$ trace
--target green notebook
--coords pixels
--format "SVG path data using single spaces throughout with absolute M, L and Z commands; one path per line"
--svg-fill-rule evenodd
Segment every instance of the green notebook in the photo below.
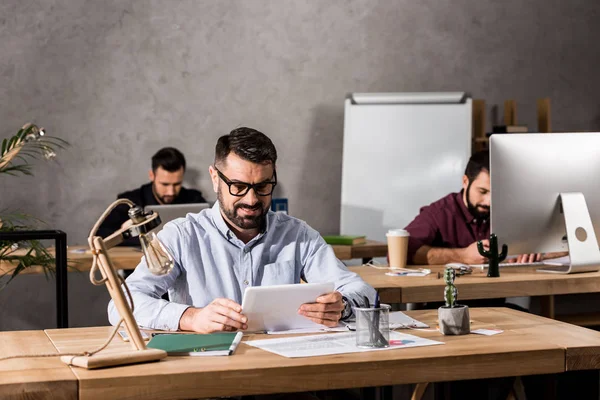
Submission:
M 322 237 L 328 244 L 333 245 L 351 245 L 362 244 L 366 243 L 366 236 L 336 235 L 326 235 Z
M 170 355 L 218 356 L 231 355 L 235 350 L 243 337 L 243 332 L 231 333 L 195 334 L 183 334 L 179 333 L 169 334 L 160 334 L 153 337 L 147 345 L 150 348 L 165 350 Z

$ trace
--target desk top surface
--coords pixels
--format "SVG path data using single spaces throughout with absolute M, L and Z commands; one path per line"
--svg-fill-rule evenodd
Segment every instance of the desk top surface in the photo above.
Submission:
M 0 361 L 0 398 L 29 399 L 40 398 L 77 399 L 77 391 L 78 383 L 75 374 L 57 357 L 48 357 L 46 358 L 22 358 Z M 58 352 L 44 331 L 19 331 L 17 332 L 0 332 L 0 357 L 17 355 L 34 354 L 53 354 Z
M 490 337 L 478 335 L 444 336 L 436 331 L 405 331 L 408 333 L 441 341 L 445 345 L 343 355 L 290 359 L 266 352 L 242 343 L 232 357 L 171 357 L 159 362 L 98 370 L 72 369 L 79 382 L 80 398 L 110 398 L 127 393 L 134 395 L 144 394 L 150 398 L 227 396 L 397 384 L 564 372 L 567 347 L 573 355 L 573 369 L 589 367 L 600 353 L 600 333 L 582 328 L 508 309 L 471 309 L 472 328 L 500 328 L 506 332 Z M 45 331 L 55 346 L 62 352 L 80 351 L 100 345 L 107 336 L 110 328 L 100 327 Z M 407 312 L 435 328 L 437 317 L 436 310 Z M 129 350 L 129 345 L 116 338 L 106 351 Z M 244 341 L 261 337 L 265 335 L 248 335 Z M 402 371 L 391 375 L 389 371 Z
M 472 274 L 463 275 L 456 278 L 455 283 L 459 291 L 459 299 L 478 299 L 523 296 L 532 296 L 600 292 L 600 272 L 573 274 L 555 274 L 538 272 L 532 267 L 502 267 L 498 278 L 490 278 L 486 276 L 487 270 L 474 270 Z M 388 276 L 384 274 L 390 271 L 366 266 L 357 267 L 348 267 L 352 271 L 358 273 L 365 281 L 379 291 L 382 301 L 393 303 L 402 303 L 442 301 L 444 282 L 441 276 L 445 266 L 425 266 L 431 269 L 431 274 L 421 277 L 399 276 Z
M 600 333 L 557 321 L 504 308 L 479 309 L 474 307 L 471 311 L 472 328 L 499 328 L 505 332 L 491 337 L 481 335 L 445 336 L 434 330 L 412 330 L 403 332 L 442 341 L 445 345 L 318 357 L 288 359 L 241 343 L 233 357 L 170 357 L 158 362 L 94 370 L 69 367 L 56 358 L 32 358 L 0 361 L 0 394 L 29 393 L 39 394 L 60 393 L 59 398 L 101 399 L 142 396 L 149 399 L 227 396 L 384 385 L 534 374 L 557 373 L 572 370 L 600 368 Z M 0 332 L 0 354 L 26 354 L 46 352 L 77 352 L 94 348 L 103 343 L 109 333 L 110 327 L 95 327 L 40 331 Z M 411 316 L 436 327 L 437 310 L 407 311 Z M 117 352 L 130 349 L 130 345 L 115 337 L 105 352 Z M 248 335 L 243 341 L 259 338 L 265 335 Z

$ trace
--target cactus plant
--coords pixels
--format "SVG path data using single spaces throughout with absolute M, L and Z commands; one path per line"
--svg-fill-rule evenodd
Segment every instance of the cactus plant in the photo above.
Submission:
M 444 272 L 444 280 L 446 284 L 444 291 L 445 305 L 438 308 L 438 319 L 440 332 L 445 335 L 461 335 L 470 333 L 470 320 L 469 307 L 465 305 L 461 305 L 457 304 L 457 297 L 458 291 L 454 283 L 456 276 L 456 272 L 451 266 L 447 266 Z
M 499 263 L 505 259 L 507 255 L 508 249 L 506 244 L 502 244 L 502 251 L 500 254 L 498 251 L 498 245 L 497 236 L 492 233 L 489 239 L 489 250 L 487 251 L 485 250 L 481 241 L 477 241 L 477 247 L 480 254 L 488 259 L 488 277 L 499 277 Z
M 453 308 L 456 304 L 457 297 L 458 291 L 454 283 L 455 277 L 456 279 L 456 274 L 455 270 L 451 267 L 447 267 L 444 273 L 444 280 L 446 284 L 444 291 L 445 305 L 448 308 Z

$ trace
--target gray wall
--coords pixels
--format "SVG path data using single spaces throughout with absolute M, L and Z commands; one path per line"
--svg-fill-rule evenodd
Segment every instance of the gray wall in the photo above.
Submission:
M 166 144 L 182 148 L 191 167 L 185 184 L 201 189 L 211 201 L 215 199 L 207 173 L 216 138 L 241 124 L 261 129 L 273 139 L 280 154 L 278 173 L 281 184 L 278 195 L 290 198 L 290 211 L 324 233 L 337 232 L 339 216 L 344 94 L 349 92 L 398 91 L 468 91 L 492 106 L 508 98 L 517 99 L 519 121 L 535 129 L 535 100 L 547 96 L 552 99 L 552 118 L 555 131 L 600 130 L 598 51 L 600 2 L 584 0 L 477 1 L 461 0 L 343 1 L 339 0 L 155 1 L 39 1 L 3 0 L 0 4 L 0 137 L 10 136 L 26 121 L 34 121 L 73 144 L 55 163 L 39 163 L 34 178 L 0 177 L 0 209 L 20 209 L 45 219 L 51 227 L 67 231 L 70 244 L 82 244 L 92 224 L 117 193 L 145 183 L 151 154 Z M 53 285 L 38 277 L 22 277 L 0 294 L 0 304 L 21 305 L 19 312 L 1 306 L 0 329 L 53 326 Z M 72 279 L 72 325 L 103 324 L 106 295 L 80 276 Z M 91 303 L 90 312 L 80 306 Z

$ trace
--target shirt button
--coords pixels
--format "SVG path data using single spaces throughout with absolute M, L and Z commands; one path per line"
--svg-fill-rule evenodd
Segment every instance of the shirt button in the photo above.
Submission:
M 243 252 L 244 250 L 244 253 L 248 254 L 247 253 L 251 250 L 248 248 L 244 248 Z
M 246 284 L 246 287 L 249 283 L 249 281 L 248 280 L 244 280 L 243 282 L 245 286 Z

